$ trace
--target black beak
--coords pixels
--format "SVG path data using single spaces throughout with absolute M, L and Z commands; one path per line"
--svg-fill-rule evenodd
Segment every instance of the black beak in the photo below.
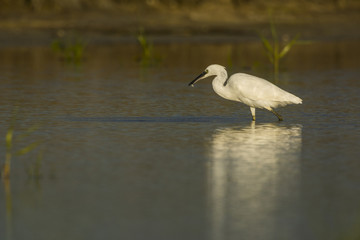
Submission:
M 205 71 L 203 72 L 191 82 L 187 85 L 189 86 L 193 86 L 199 79 L 200 78 L 204 76 L 207 72 Z

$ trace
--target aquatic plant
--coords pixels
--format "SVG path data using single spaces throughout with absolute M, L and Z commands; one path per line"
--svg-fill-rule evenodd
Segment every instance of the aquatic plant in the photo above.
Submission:
M 68 63 L 80 64 L 83 59 L 84 52 L 86 45 L 84 41 L 81 38 L 77 37 L 68 37 L 62 36 L 59 38 L 54 40 L 51 45 L 52 50 L 59 55 L 61 59 Z
M 5 137 L 6 143 L 6 151 L 5 162 L 2 167 L 1 170 L 1 174 L 2 178 L 6 179 L 10 178 L 11 172 L 11 167 L 13 155 L 20 156 L 24 155 L 30 152 L 35 149 L 40 145 L 41 141 L 37 140 L 38 141 L 34 141 L 29 144 L 25 144 L 25 146 L 15 151 L 14 150 L 14 146 L 15 142 L 19 142 L 23 139 L 27 137 L 38 129 L 38 125 L 34 125 L 25 130 L 25 132 L 19 135 L 15 138 L 14 137 L 14 131 L 15 127 L 16 115 L 17 110 L 15 110 L 12 117 L 10 125 L 8 129 Z
M 271 36 L 272 40 L 266 39 L 263 35 L 259 33 L 262 43 L 267 54 L 267 56 L 269 60 L 273 66 L 273 71 L 275 79 L 278 79 L 280 60 L 289 52 L 291 48 L 294 44 L 298 43 L 298 39 L 300 35 L 301 34 L 297 34 L 296 36 L 286 43 L 280 42 L 279 38 L 275 25 L 273 18 L 270 22 Z
M 140 66 L 140 78 L 141 80 L 145 80 L 149 74 L 149 70 L 151 70 L 151 66 L 152 67 L 156 66 L 161 62 L 162 58 L 155 54 L 154 48 L 153 45 L 145 34 L 143 29 L 141 28 L 138 33 L 136 37 L 139 44 L 141 48 L 141 55 L 135 59 L 139 62 Z
M 161 61 L 161 58 L 158 56 L 156 56 L 153 45 L 145 34 L 143 29 L 140 29 L 136 37 L 137 37 L 137 40 L 141 48 L 141 55 L 139 60 L 142 68 L 146 68 L 150 66 L 153 66 L 157 64 Z
M 153 45 L 149 42 L 147 37 L 145 35 L 143 29 L 141 29 L 138 34 L 137 37 L 137 39 L 141 47 L 142 51 L 142 55 L 141 59 L 145 61 L 150 61 L 153 55 Z

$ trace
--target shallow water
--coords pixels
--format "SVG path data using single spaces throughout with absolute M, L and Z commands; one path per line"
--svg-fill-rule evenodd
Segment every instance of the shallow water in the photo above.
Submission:
M 321 42 L 296 46 L 283 62 L 278 86 L 303 98 L 304 104 L 278 109 L 286 121 L 280 122 L 269 112 L 257 110 L 257 123 L 252 123 L 249 107 L 221 99 L 213 91 L 209 80 L 200 82 L 193 88 L 187 87 L 188 83 L 208 65 L 215 62 L 227 65 L 230 72 L 241 71 L 272 79 L 271 69 L 259 42 L 227 42 L 185 43 L 161 43 L 154 45 L 156 61 L 147 66 L 138 62 L 142 51 L 132 43 L 109 46 L 88 46 L 84 60 L 79 64 L 64 63 L 47 47 L 15 48 L 0 49 L 1 120 L 0 131 L 0 151 L 5 159 L 5 136 L 14 116 L 14 135 L 11 176 L 10 181 L 2 180 L 0 195 L 0 239 L 354 239 L 360 235 L 360 95 L 360 81 L 359 42 Z M 15 152 L 35 141 L 42 141 L 33 151 L 17 157 Z M 22 139 L 21 135 L 34 125 L 39 128 Z M 38 174 L 30 174 L 31 169 L 38 169 Z

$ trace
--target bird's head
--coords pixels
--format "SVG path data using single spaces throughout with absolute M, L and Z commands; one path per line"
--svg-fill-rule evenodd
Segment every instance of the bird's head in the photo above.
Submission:
M 212 76 L 220 75 L 225 73 L 225 76 L 227 76 L 226 72 L 225 67 L 222 66 L 217 64 L 211 64 L 213 65 L 209 65 L 201 74 L 188 84 L 188 85 L 193 87 L 195 83 L 202 79 Z

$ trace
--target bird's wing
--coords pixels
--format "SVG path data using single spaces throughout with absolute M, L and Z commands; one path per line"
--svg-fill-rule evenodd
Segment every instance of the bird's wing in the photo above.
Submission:
M 275 85 L 261 78 L 246 74 L 242 73 L 238 73 L 231 76 L 229 80 L 229 86 L 233 88 L 236 92 L 242 102 L 247 101 L 252 102 L 255 107 L 264 108 L 282 106 L 288 104 L 290 99 L 295 96 L 281 89 Z
M 281 90 L 273 84 L 261 78 L 254 76 L 242 73 L 238 73 L 231 76 L 229 80 L 229 86 L 233 88 L 240 95 L 249 99 L 254 100 L 258 100 L 269 99 L 274 100 L 277 96 L 278 91 L 276 90 Z

